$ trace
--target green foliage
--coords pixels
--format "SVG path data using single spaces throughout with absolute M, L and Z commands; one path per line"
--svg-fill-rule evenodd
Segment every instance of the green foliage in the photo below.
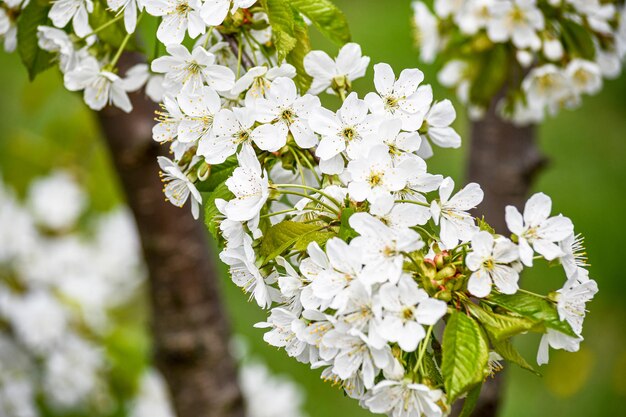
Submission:
M 562 39 L 567 50 L 573 51 L 582 58 L 588 60 L 593 60 L 595 56 L 595 46 L 590 31 L 578 23 L 570 20 L 563 20 L 562 25 Z
M 221 164 L 211 166 L 210 174 L 208 178 L 204 181 L 197 183 L 198 190 L 203 192 L 216 190 L 215 189 L 220 185 L 226 181 L 232 174 L 238 165 L 236 155 L 233 155 Z
M 301 18 L 296 21 L 294 28 L 294 33 L 296 36 L 297 43 L 293 50 L 287 55 L 287 61 L 296 68 L 297 74 L 294 80 L 301 91 L 306 91 L 309 89 L 312 79 L 305 71 L 303 62 L 305 57 L 311 50 L 308 28 L 305 22 Z
M 328 239 L 325 235 L 315 234 L 320 232 L 320 226 L 313 224 L 309 224 L 290 221 L 284 221 L 271 227 L 266 231 L 261 243 L 260 254 L 266 263 L 280 255 L 293 246 L 296 245 L 301 249 L 313 241 Z
M 211 191 L 207 193 L 203 193 L 203 197 L 205 218 L 204 220 L 207 228 L 213 237 L 217 239 L 218 235 L 217 231 L 218 229 L 218 223 L 216 218 L 220 213 L 215 204 L 216 199 L 222 199 L 229 200 L 233 198 L 234 196 L 226 186 L 225 182 L 222 182 Z
M 347 20 L 345 16 L 338 7 L 333 4 L 331 0 L 291 0 L 291 5 L 298 11 L 307 17 L 322 34 L 337 45 L 343 45 L 351 40 L 350 32 Z
M 347 208 L 343 209 L 340 215 L 340 226 L 338 234 L 338 237 L 346 241 L 353 237 L 358 236 L 358 233 L 351 227 L 349 223 L 349 219 L 356 211 L 348 206 Z
M 444 385 L 443 378 L 441 372 L 437 366 L 434 358 L 430 352 L 426 352 L 423 358 L 423 364 L 425 371 L 427 377 L 428 377 L 435 387 L 440 387 Z
M 287 0 L 261 0 L 261 3 L 267 14 L 270 25 L 272 29 L 272 36 L 278 56 L 279 62 L 282 62 L 295 47 L 297 43 L 297 38 L 295 32 L 295 23 L 294 12 Z
M 568 323 L 560 320 L 558 313 L 554 304 L 543 298 L 533 295 L 525 293 L 517 293 L 512 295 L 496 294 L 492 293 L 487 300 L 503 308 L 523 316 L 541 323 L 547 327 L 551 328 L 572 337 L 578 337 Z
M 267 14 L 272 31 L 273 40 L 277 53 L 279 62 L 286 60 L 297 69 L 296 83 L 303 90 L 307 90 L 310 85 L 311 79 L 304 73 L 303 60 L 311 48 L 308 33 L 308 27 L 302 18 L 301 14 L 307 17 L 321 33 L 336 44 L 341 45 L 350 41 L 351 37 L 346 18 L 340 10 L 329 0 L 259 0 Z
M 39 48 L 38 43 L 37 31 L 38 26 L 48 24 L 48 15 L 51 5 L 49 1 L 43 0 L 31 0 L 21 13 L 17 22 L 17 48 L 21 59 L 28 72 L 29 78 L 32 81 L 39 74 L 52 66 L 53 55 Z
M 472 413 L 475 408 L 479 398 L 482 387 L 482 383 L 480 383 L 470 390 L 466 398 L 465 398 L 461 412 L 458 417 L 470 417 Z
M 505 82 L 509 77 L 509 72 L 507 69 L 510 67 L 506 44 L 495 44 L 493 48 L 480 55 L 477 61 L 474 62 L 476 74 L 470 89 L 470 101 L 486 108 L 490 104 L 492 99 L 501 89 Z
M 448 399 L 451 403 L 462 394 L 466 392 L 482 382 L 485 376 L 488 360 L 488 344 L 485 334 L 476 321 L 462 312 L 455 311 L 450 315 L 443 334 L 442 355 L 442 372 Z
M 102 2 L 94 2 L 94 11 L 90 15 L 90 25 L 95 29 L 107 24 L 107 26 L 97 32 L 98 38 L 107 45 L 116 49 L 121 46 L 127 34 L 125 28 L 123 18 L 110 25 L 111 20 L 115 18 L 115 14 L 107 9 L 106 3 Z M 134 51 L 138 50 L 137 46 L 132 37 L 126 45 L 124 49 Z
M 515 335 L 526 332 L 536 326 L 536 322 L 524 317 L 517 317 L 499 314 L 486 310 L 474 304 L 468 303 L 470 313 L 480 322 L 491 338 L 498 341 L 509 338 Z
M 503 340 L 499 341 L 492 339 L 490 339 L 493 350 L 501 356 L 507 361 L 515 364 L 539 376 L 541 374 L 535 370 L 514 347 L 510 339 Z

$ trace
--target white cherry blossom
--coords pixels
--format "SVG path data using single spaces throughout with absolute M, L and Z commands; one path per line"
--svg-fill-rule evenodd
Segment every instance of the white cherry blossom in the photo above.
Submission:
M 145 9 L 150 15 L 161 17 L 162 19 L 157 31 L 156 35 L 159 41 L 168 46 L 172 44 L 181 44 L 187 32 L 192 39 L 193 39 L 206 32 L 206 26 L 201 16 L 201 10 L 202 4 L 201 0 L 143 0 Z
M 449 177 L 444 179 L 439 188 L 440 201 L 434 200 L 431 204 L 431 211 L 433 219 L 441 228 L 440 235 L 442 244 L 447 248 L 452 248 L 460 241 L 464 242 L 469 241 L 477 229 L 475 225 L 473 217 L 467 211 L 475 207 L 482 201 L 484 194 L 479 185 L 475 183 L 470 183 L 453 196 L 451 195 L 454 188 L 454 181 Z
M 481 231 L 472 237 L 471 244 L 472 251 L 467 255 L 465 262 L 469 269 L 473 272 L 468 281 L 468 289 L 471 294 L 477 297 L 485 297 L 490 294 L 493 284 L 503 294 L 514 294 L 518 289 L 519 272 L 512 263 L 519 259 L 519 252 L 516 245 L 505 237 L 494 238 L 489 232 Z
M 550 217 L 552 202 L 549 196 L 542 193 L 536 193 L 526 203 L 523 216 L 515 206 L 507 206 L 505 219 L 509 230 L 517 236 L 519 241 L 519 250 L 520 260 L 527 266 L 533 266 L 533 249 L 548 260 L 552 260 L 565 254 L 557 245 L 573 233 L 573 225 L 570 219 L 561 215 Z
M 364 76 L 370 60 L 369 57 L 362 56 L 361 49 L 359 45 L 355 43 L 348 43 L 343 46 L 335 60 L 331 58 L 324 51 L 313 51 L 308 53 L 304 59 L 304 66 L 306 71 L 313 79 L 309 92 L 311 94 L 318 94 L 330 88 L 334 84 L 343 85 Z
M 155 72 L 165 74 L 165 79 L 177 85 L 182 86 L 177 91 L 186 88 L 193 92 L 201 87 L 204 83 L 215 90 L 220 92 L 229 90 L 233 87 L 235 80 L 235 74 L 229 68 L 216 64 L 216 59 L 215 55 L 207 51 L 202 47 L 197 47 L 193 49 L 192 53 L 183 45 L 172 44 L 167 46 L 166 49 L 169 55 L 160 57 L 152 61 L 151 69 Z

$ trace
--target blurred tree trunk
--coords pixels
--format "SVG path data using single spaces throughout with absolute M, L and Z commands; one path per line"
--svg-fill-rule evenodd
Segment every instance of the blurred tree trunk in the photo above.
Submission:
M 500 96 L 494 100 L 483 119 L 471 122 L 471 139 L 467 177 L 469 181 L 479 183 L 485 194 L 483 201 L 474 214 L 478 216 L 484 216 L 487 221 L 499 233 L 506 235 L 508 230 L 505 221 L 505 207 L 510 204 L 522 210 L 537 173 L 545 166 L 546 162 L 537 145 L 536 125 L 518 126 L 501 118 L 495 108 Z M 497 416 L 503 393 L 503 381 L 505 374 L 501 371 L 493 378 L 488 379 L 484 385 L 476 407 L 471 416 L 478 417 L 492 417 Z M 453 415 L 459 415 L 460 405 L 454 408 Z
M 202 222 L 193 219 L 187 207 L 180 209 L 164 201 L 156 157 L 166 153 L 166 148 L 153 142 L 151 131 L 154 121 L 156 106 L 140 92 L 131 96 L 134 108 L 133 113 L 127 114 L 109 106 L 97 114 L 115 166 L 137 224 L 148 269 L 152 312 L 152 327 L 156 365 L 166 380 L 177 417 L 242 417 L 245 413 L 237 378 L 236 365 L 229 352 L 230 326 L 221 299 L 218 286 L 218 272 L 210 256 L 210 249 Z M 138 61 L 136 56 L 127 54 L 122 58 L 126 68 Z

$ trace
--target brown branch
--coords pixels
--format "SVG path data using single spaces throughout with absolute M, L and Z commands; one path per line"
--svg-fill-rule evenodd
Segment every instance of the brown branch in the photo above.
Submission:
M 239 51 L 239 40 L 232 34 L 222 34 L 223 38 L 229 45 L 232 51 L 236 57 L 238 57 Z M 242 55 L 241 60 L 243 68 L 247 70 L 255 66 L 252 60 L 244 50 L 242 50 Z
M 242 417 L 245 413 L 241 394 L 237 381 L 236 365 L 229 352 L 230 328 L 218 288 L 218 272 L 212 260 L 203 224 L 193 219 L 187 207 L 180 209 L 164 201 L 156 157 L 166 150 L 154 142 L 151 134 L 156 106 L 145 98 L 143 93 L 134 93 L 131 98 L 135 109 L 128 115 L 110 106 L 97 114 L 115 166 L 137 224 L 149 273 L 155 360 L 168 385 L 177 417 Z M 121 58 L 126 68 L 138 61 L 137 56 L 126 54 Z
M 478 216 L 483 216 L 498 233 L 506 234 L 505 208 L 508 204 L 522 209 L 536 176 L 547 165 L 547 160 L 541 153 L 537 145 L 536 126 L 532 125 L 521 127 L 503 119 L 498 113 L 496 107 L 498 101 L 504 95 L 504 91 L 493 100 L 483 119 L 471 122 L 471 138 L 467 180 L 479 183 L 484 192 L 484 200 L 474 214 Z M 486 381 L 481 392 L 477 405 L 471 416 L 478 417 L 497 417 L 503 390 L 505 373 L 500 372 L 495 377 Z M 452 416 L 459 416 L 462 404 L 457 404 L 453 409 Z

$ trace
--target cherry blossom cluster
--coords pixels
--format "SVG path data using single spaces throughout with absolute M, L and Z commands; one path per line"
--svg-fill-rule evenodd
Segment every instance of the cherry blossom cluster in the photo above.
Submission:
M 568 217 L 551 215 L 551 199 L 540 193 L 529 199 L 523 214 L 512 207 L 506 208 L 510 237 L 499 235 L 469 213 L 484 197 L 479 185 L 471 183 L 455 193 L 454 180 L 428 173 L 424 158 L 432 155 L 432 145 L 458 148 L 461 139 L 451 126 L 457 114 L 448 100 L 437 102 L 419 69 L 407 69 L 396 75 L 388 64 L 374 64 L 374 91 L 361 98 L 349 89 L 353 81 L 365 74 L 369 61 L 356 44 L 346 44 L 335 59 L 320 51 L 309 52 L 303 63 L 312 80 L 310 89 L 302 92 L 293 81 L 294 70 L 287 65 L 252 68 L 235 80 L 223 80 L 210 72 L 194 72 L 189 63 L 197 50 L 190 54 L 184 47 L 167 48 L 171 55 L 153 62 L 153 69 L 164 70 L 165 80 L 182 80 L 176 97 L 166 94 L 153 139 L 170 145 L 174 160 L 159 157 L 167 199 L 179 207 L 189 200 L 195 217 L 205 207 L 205 221 L 224 246 L 219 258 L 229 266 L 232 281 L 270 313 L 266 321 L 256 326 L 268 329 L 263 338 L 271 345 L 284 348 L 289 355 L 322 371 L 323 378 L 341 386 L 366 409 L 393 416 L 410 415 L 442 416 L 449 411 L 450 400 L 441 363 L 436 357 L 446 317 L 478 308 L 490 315 L 500 296 L 519 295 L 519 273 L 538 259 L 563 263 L 568 280 L 552 297 L 534 296 L 554 311 L 556 326 L 565 326 L 567 334 L 540 325 L 543 334 L 538 363 L 546 363 L 548 346 L 559 349 L 578 350 L 586 304 L 598 290 L 594 281 L 588 278 L 581 246 Z M 317 95 L 324 91 L 341 97 L 342 105 L 337 111 L 323 107 Z M 485 359 L 502 359 L 496 349 L 486 353 L 481 378 L 499 367 Z M 523 332 L 536 322 L 529 319 Z
M 144 279 L 138 240 L 130 214 L 121 209 L 96 217 L 86 215 L 88 199 L 69 174 L 60 171 L 31 183 L 26 201 L 22 202 L 9 189 L 0 187 L 0 415 L 34 417 L 40 415 L 39 400 L 58 413 L 87 408 L 95 415 L 105 411 L 113 402 L 107 379 L 109 360 L 102 343 L 117 325 L 109 313 L 128 302 Z M 87 221 L 89 231 L 80 230 L 78 224 Z
M 582 96 L 595 94 L 602 88 L 603 78 L 615 78 L 620 74 L 626 49 L 626 25 L 623 8 L 618 1 L 584 0 L 435 0 L 433 10 L 420 0 L 413 2 L 416 36 L 422 60 L 431 63 L 437 58 L 443 65 L 439 73 L 439 81 L 444 85 L 455 89 L 459 99 L 470 106 L 470 114 L 479 118 L 492 98 L 498 100 L 498 108 L 502 114 L 520 124 L 534 123 L 542 120 L 546 113 L 554 114 L 563 107 L 570 108 L 578 106 Z M 486 97 L 482 97 L 489 88 L 487 84 L 496 85 L 496 90 L 489 90 Z M 508 91 L 502 96 L 504 85 Z

